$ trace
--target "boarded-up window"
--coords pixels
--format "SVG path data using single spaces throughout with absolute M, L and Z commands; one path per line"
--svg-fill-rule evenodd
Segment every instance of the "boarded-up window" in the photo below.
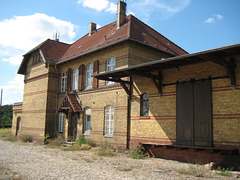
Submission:
M 140 111 L 140 116 L 149 116 L 149 94 L 145 93 L 146 94 L 142 94 L 141 97 L 141 103 L 140 106 L 141 104 Z

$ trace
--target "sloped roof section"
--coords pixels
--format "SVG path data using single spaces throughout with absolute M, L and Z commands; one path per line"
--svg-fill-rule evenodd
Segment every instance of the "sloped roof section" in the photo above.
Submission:
M 59 112 L 71 109 L 74 111 L 72 112 L 82 112 L 83 110 L 78 100 L 77 99 L 77 98 L 74 93 L 72 93 L 68 92 L 68 94 L 67 92 L 60 106 L 59 111 Z
M 149 26 L 144 23 L 135 17 L 133 16 L 131 16 L 131 27 L 130 31 L 131 33 L 130 38 L 134 39 L 139 42 L 144 43 L 162 50 L 170 53 L 174 55 L 181 55 L 188 54 L 187 52 L 165 37 L 161 34 L 156 31 Z
M 155 48 L 168 53 L 173 56 L 179 55 L 188 54 L 187 52 L 178 46 L 156 31 L 132 15 L 126 17 L 125 24 L 118 28 L 117 27 L 117 23 L 116 21 L 105 26 L 95 31 L 91 35 L 87 34 L 72 44 L 70 48 L 66 52 L 63 56 L 57 63 L 62 63 L 76 58 L 112 45 L 128 40 L 132 40 L 145 45 Z
M 60 59 L 70 46 L 69 44 L 64 43 L 57 41 L 48 39 L 46 40 L 31 50 L 24 55 L 23 55 L 24 57 L 18 71 L 18 74 L 25 74 L 26 72 L 26 67 L 30 57 L 33 52 L 39 51 L 41 50 L 45 60 L 49 63 L 55 63 Z

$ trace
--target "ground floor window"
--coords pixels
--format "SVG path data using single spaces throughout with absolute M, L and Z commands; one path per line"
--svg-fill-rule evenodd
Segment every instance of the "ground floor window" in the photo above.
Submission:
M 113 136 L 113 123 L 114 107 L 112 106 L 106 106 L 105 111 L 105 117 L 104 132 L 104 136 L 111 137 Z
M 64 113 L 59 113 L 59 121 L 58 132 L 62 133 L 63 131 L 64 117 Z
M 91 109 L 92 108 L 89 107 L 85 108 L 84 121 L 84 135 L 90 135 L 91 125 Z
M 147 93 L 141 95 L 141 102 L 140 106 L 141 104 L 140 111 L 140 116 L 145 116 L 143 117 L 149 116 L 149 94 L 145 94 Z

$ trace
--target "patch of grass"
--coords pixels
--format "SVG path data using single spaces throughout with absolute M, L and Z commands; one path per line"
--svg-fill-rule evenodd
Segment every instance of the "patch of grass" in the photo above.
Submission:
M 106 146 L 99 149 L 97 154 L 100 156 L 107 156 L 111 157 L 115 155 L 115 154 L 111 148 L 109 144 L 106 144 Z
M 189 167 L 188 168 L 180 169 L 179 168 L 178 173 L 185 175 L 188 175 L 198 177 L 211 177 L 211 175 L 210 171 L 206 169 L 206 168 L 200 165 L 189 165 Z
M 18 141 L 18 138 L 16 136 L 10 136 L 5 139 L 8 141 L 14 142 Z
M 24 143 L 31 142 L 33 142 L 33 137 L 30 135 L 23 135 L 21 138 Z
M 80 145 L 81 147 L 82 144 L 86 144 L 90 146 L 92 146 L 92 140 L 89 138 L 85 138 L 81 133 L 78 137 L 77 142 L 76 140 L 76 144 Z
M 146 156 L 145 154 L 141 149 L 141 147 L 137 147 L 137 148 L 132 149 L 128 151 L 127 156 L 134 159 L 141 159 Z
M 57 138 L 52 139 L 48 139 L 48 143 L 47 146 L 50 147 L 58 147 L 62 146 L 64 142 L 64 138 L 62 136 L 58 136 Z
M 225 168 L 219 167 L 215 170 L 217 170 L 216 174 L 222 176 L 228 177 L 232 177 L 233 175 L 231 171 L 234 169 L 232 168 Z
M 0 129 L 0 137 L 10 137 L 11 135 L 11 128 L 4 128 Z

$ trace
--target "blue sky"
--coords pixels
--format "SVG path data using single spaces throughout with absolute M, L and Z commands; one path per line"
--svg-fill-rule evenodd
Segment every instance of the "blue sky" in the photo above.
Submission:
M 72 43 L 87 33 L 90 21 L 96 23 L 100 27 L 117 20 L 116 9 L 117 0 L 22 0 L 0 0 L 0 89 L 3 89 L 3 104 L 12 104 L 23 100 L 23 75 L 17 75 L 17 71 L 22 59 L 22 55 L 40 43 L 48 38 L 52 39 L 54 32 L 60 32 L 60 41 L 68 43 Z M 219 47 L 237 43 L 240 43 L 240 0 L 127 0 L 127 13 L 132 14 L 190 53 L 196 52 Z

